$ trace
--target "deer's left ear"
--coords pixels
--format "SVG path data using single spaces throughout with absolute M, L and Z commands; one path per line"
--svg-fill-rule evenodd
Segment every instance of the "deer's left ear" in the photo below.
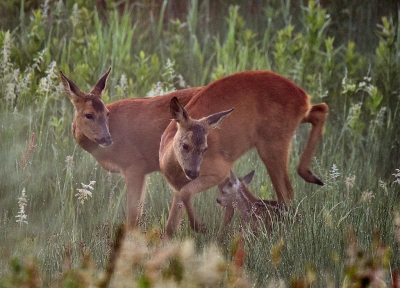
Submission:
M 189 119 L 188 113 L 187 112 L 184 108 L 179 102 L 176 96 L 171 99 L 170 106 L 170 112 L 172 116 L 172 118 L 178 122 L 180 124 L 186 123 Z
M 210 129 L 217 128 L 222 122 L 234 109 L 233 107 L 232 109 L 224 111 L 210 115 L 202 119 L 205 121 L 209 127 Z
M 241 179 L 242 183 L 246 185 L 246 186 L 252 181 L 255 171 L 256 170 L 253 170 Z
M 232 184 L 238 184 L 239 182 L 239 180 L 236 175 L 232 170 L 230 170 L 230 174 L 229 179 Z
M 89 93 L 99 97 L 101 99 L 104 92 L 106 86 L 107 80 L 111 70 L 111 66 L 106 73 L 100 78 L 96 84 Z

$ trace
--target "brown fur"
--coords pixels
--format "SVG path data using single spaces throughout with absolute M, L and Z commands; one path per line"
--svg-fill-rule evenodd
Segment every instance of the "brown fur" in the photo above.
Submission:
M 169 123 L 171 118 L 168 108 L 171 98 L 176 96 L 184 106 L 201 88 L 192 88 L 174 92 L 161 96 L 150 98 L 135 98 L 122 100 L 106 105 L 102 102 L 101 98 L 110 69 L 99 81 L 90 93 L 84 93 L 60 71 L 60 76 L 66 91 L 75 107 L 75 115 L 72 126 L 73 135 L 79 145 L 91 154 L 103 168 L 110 172 L 122 174 L 126 182 L 127 214 L 127 223 L 129 227 L 137 227 L 141 211 L 140 205 L 143 200 L 146 180 L 146 174 L 160 170 L 158 154 L 161 135 Z M 92 114 L 94 121 L 87 120 L 85 114 Z M 96 140 L 103 139 L 102 148 Z
M 184 204 L 192 227 L 202 228 L 203 224 L 196 219 L 192 205 L 190 201 L 192 196 L 217 185 L 226 178 L 234 162 L 252 148 L 256 148 L 267 169 L 276 192 L 279 203 L 290 205 L 294 197 L 293 189 L 290 182 L 287 169 L 291 139 L 300 123 L 311 123 L 312 127 L 309 139 L 300 161 L 298 172 L 307 182 L 318 184 L 323 184 L 310 170 L 311 161 L 314 151 L 323 131 L 324 124 L 328 111 L 327 105 L 323 103 L 311 106 L 309 96 L 299 87 L 287 78 L 268 71 L 251 71 L 238 73 L 218 80 L 210 84 L 195 96 L 185 107 L 186 113 L 194 119 L 200 119 L 208 115 L 232 108 L 236 109 L 231 114 L 221 125 L 220 129 L 214 129 L 206 136 L 208 148 L 200 165 L 199 175 L 194 181 L 187 178 L 177 159 L 177 154 L 182 153 L 174 148 L 179 130 L 176 121 L 171 122 L 162 136 L 160 148 L 160 161 L 161 169 L 170 185 L 175 189 L 174 197 L 166 229 L 168 236 L 172 234 L 179 222 Z
M 279 221 L 283 220 L 284 214 L 290 212 L 294 216 L 298 217 L 295 210 L 288 207 L 284 204 L 280 204 L 276 201 L 268 200 L 262 200 L 255 196 L 247 187 L 247 186 L 251 181 L 254 174 L 254 170 L 242 178 L 237 178 L 235 174 L 231 171 L 230 176 L 218 185 L 219 195 L 216 202 L 226 211 L 231 211 L 235 208 L 239 213 L 243 226 L 250 227 L 255 233 L 259 226 L 260 222 L 263 222 L 268 233 L 272 232 L 273 221 Z M 224 228 L 228 223 L 223 222 Z

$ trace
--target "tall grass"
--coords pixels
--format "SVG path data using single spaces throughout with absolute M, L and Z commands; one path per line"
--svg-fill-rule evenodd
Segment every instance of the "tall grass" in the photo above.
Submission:
M 175 18 L 171 2 L 163 1 L 155 8 L 126 4 L 122 9 L 107 0 L 108 8 L 94 9 L 92 3 L 45 1 L 30 12 L 27 1 L 18 1 L 20 10 L 8 5 L 9 18 L 0 31 L 0 132 L 2 145 L 0 175 L 0 287 L 17 286 L 27 279 L 44 286 L 66 279 L 73 269 L 81 273 L 88 254 L 96 267 L 89 271 L 97 275 L 84 278 L 93 281 L 106 266 L 119 224 L 124 221 L 125 186 L 120 176 L 109 174 L 101 168 L 91 156 L 76 144 L 70 132 L 74 109 L 63 92 L 56 72 L 60 68 L 86 92 L 109 66 L 113 67 L 104 100 L 109 102 L 128 97 L 144 96 L 151 91 L 168 91 L 188 85 L 197 86 L 239 71 L 254 69 L 276 71 L 290 78 L 312 95 L 312 103 L 327 102 L 330 110 L 323 140 L 318 149 L 313 165 L 314 172 L 327 184 L 319 188 L 306 183 L 295 173 L 310 127 L 300 127 L 293 140 L 290 162 L 290 175 L 295 191 L 295 205 L 302 217 L 300 223 L 288 222 L 277 227 L 270 238 L 262 228 L 257 235 L 246 234 L 244 270 L 256 287 L 303 284 L 313 287 L 335 287 L 379 276 L 386 286 L 392 285 L 391 273 L 399 270 L 398 237 L 399 184 L 396 180 L 396 169 L 400 168 L 399 115 L 399 35 L 398 14 L 390 15 L 374 23 L 376 35 L 370 43 L 334 32 L 341 15 L 333 4 L 323 7 L 312 1 L 298 7 L 287 1 L 273 1 L 269 4 L 256 3 L 258 10 L 252 14 L 244 1 L 237 1 L 216 13 L 213 2 L 192 0 L 187 6 L 187 13 Z M 205 235 L 195 234 L 188 226 L 185 218 L 173 241 L 191 238 L 198 256 L 215 242 L 229 266 L 235 261 L 235 239 L 239 234 L 240 222 L 235 218 L 229 233 L 221 233 L 221 212 L 215 203 L 216 191 L 212 190 L 194 198 L 194 207 L 209 228 Z M 149 176 L 144 213 L 140 227 L 143 233 L 163 232 L 172 198 L 171 190 L 158 172 Z M 249 188 L 262 198 L 273 199 L 275 194 L 264 167 L 255 152 L 250 152 L 236 163 L 235 172 L 242 176 L 254 168 L 257 174 Z M 77 195 L 89 181 L 96 181 L 88 191 L 93 194 L 81 203 Z M 148 15 L 157 9 L 154 20 Z M 230 281 L 223 278 L 221 286 Z

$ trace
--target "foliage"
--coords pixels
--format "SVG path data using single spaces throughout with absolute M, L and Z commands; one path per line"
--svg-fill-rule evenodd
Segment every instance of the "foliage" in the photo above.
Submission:
M 129 279 L 140 287 L 152 287 L 165 280 L 182 282 L 196 278 L 207 263 L 201 258 L 211 254 L 218 256 L 222 270 L 216 277 L 220 287 L 246 276 L 259 287 L 314 287 L 333 286 L 356 287 L 372 274 L 384 288 L 394 283 L 400 267 L 398 230 L 399 220 L 398 170 L 400 166 L 400 120 L 399 116 L 400 56 L 398 15 L 381 15 L 371 18 L 376 33 L 360 33 L 356 38 L 352 30 L 361 31 L 365 19 L 345 18 L 361 14 L 363 7 L 381 7 L 378 0 L 358 7 L 351 1 L 344 1 L 346 9 L 334 1 L 310 1 L 296 6 L 290 1 L 184 1 L 185 12 L 168 1 L 150 1 L 159 5 L 152 6 L 146 1 L 24 1 L 10 0 L 0 4 L 4 16 L 0 21 L 0 139 L 2 143 L 0 174 L 0 287 L 22 287 L 88 285 L 102 279 L 102 271 L 107 271 L 116 238 L 115 231 L 124 218 L 125 186 L 120 176 L 106 173 L 72 138 L 70 128 L 74 109 L 63 93 L 57 70 L 61 70 L 86 92 L 108 67 L 112 68 L 103 100 L 108 103 L 124 98 L 160 94 L 190 86 L 205 85 L 218 78 L 243 70 L 272 70 L 288 77 L 307 91 L 313 103 L 326 102 L 330 110 L 323 140 L 312 167 L 325 182 L 323 187 L 310 186 L 294 174 L 308 134 L 307 128 L 301 126 L 293 139 L 289 169 L 295 192 L 295 207 L 303 217 L 300 223 L 287 222 L 278 226 L 271 237 L 262 228 L 257 235 L 248 234 L 240 243 L 239 222 L 236 218 L 227 232 L 220 228 L 221 217 L 212 192 L 195 197 L 194 205 L 210 230 L 204 235 L 197 235 L 188 228 L 185 219 L 173 241 L 165 244 L 154 243 L 152 227 L 159 227 L 162 235 L 172 198 L 168 186 L 158 172 L 150 176 L 140 229 L 146 236 L 131 235 L 134 245 L 142 247 L 140 251 L 128 248 L 117 261 L 127 261 L 123 254 L 142 253 L 131 265 L 117 264 L 122 274 L 124 266 L 135 272 Z M 264 167 L 255 153 L 248 153 L 234 166 L 240 175 L 255 168 L 256 174 L 250 188 L 263 198 L 276 197 Z M 149 267 L 157 261 L 154 256 L 166 253 L 155 274 Z M 189 247 L 190 258 L 181 254 L 180 247 Z M 241 263 L 237 270 L 232 263 Z

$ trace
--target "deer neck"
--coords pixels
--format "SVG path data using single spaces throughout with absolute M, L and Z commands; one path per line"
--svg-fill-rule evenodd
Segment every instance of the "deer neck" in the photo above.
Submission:
M 91 154 L 98 148 L 99 148 L 99 145 L 95 142 L 89 139 L 76 125 L 75 120 L 72 125 L 72 132 L 74 137 L 76 141 L 79 145 L 81 147 L 85 150 Z
M 258 199 L 243 185 L 236 195 L 236 198 L 237 208 L 239 211 L 242 219 L 246 221 L 249 221 L 251 216 L 251 212 L 252 206 Z

